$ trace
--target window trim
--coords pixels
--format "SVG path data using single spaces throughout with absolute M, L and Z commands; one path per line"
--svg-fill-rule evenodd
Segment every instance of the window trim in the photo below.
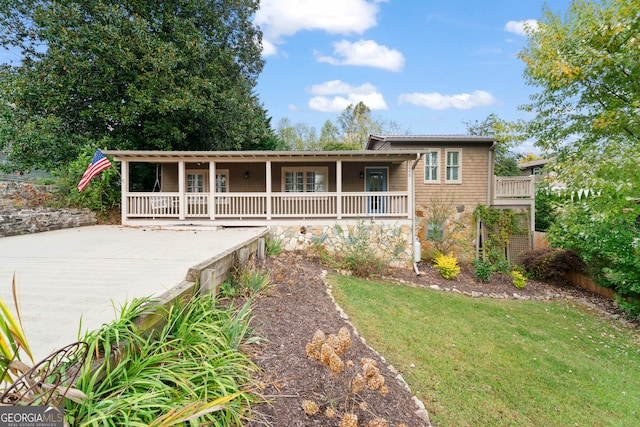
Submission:
M 307 183 L 306 179 L 307 175 L 307 172 L 320 172 L 324 174 L 325 180 L 325 187 L 324 191 L 317 193 L 323 193 L 328 192 L 329 177 L 328 172 L 328 166 L 295 166 L 293 167 L 282 167 L 281 182 L 281 192 L 286 193 L 314 193 L 316 192 L 307 191 Z M 304 177 L 303 188 L 302 192 L 293 191 L 289 192 L 286 191 L 286 176 L 287 172 L 302 172 Z
M 444 170 L 445 178 L 445 184 L 462 184 L 462 149 L 457 148 L 455 149 L 445 149 L 445 157 L 444 161 L 445 165 L 445 172 Z M 458 164 L 454 166 L 450 166 L 448 162 L 449 158 L 447 154 L 451 152 L 458 152 Z M 448 171 L 449 167 L 457 167 L 458 171 L 458 178 L 454 180 L 452 179 L 448 179 Z
M 425 155 L 423 175 L 423 182 L 426 184 L 440 184 L 441 180 L 441 149 L 431 149 L 427 151 L 426 150 Z M 432 153 L 436 153 L 436 180 L 427 179 L 427 168 L 431 166 L 427 162 L 428 155 Z
M 209 172 L 204 170 L 198 169 L 189 169 L 185 171 L 185 192 L 190 194 L 207 193 L 209 185 L 208 180 Z M 189 192 L 189 175 L 202 175 L 202 192 Z

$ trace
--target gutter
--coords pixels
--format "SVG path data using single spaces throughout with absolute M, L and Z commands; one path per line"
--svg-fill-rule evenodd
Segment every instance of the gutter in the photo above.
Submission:
M 413 251 L 413 269 L 417 276 L 420 276 L 420 273 L 418 269 L 417 264 L 420 260 L 421 254 L 420 242 L 416 239 L 415 200 L 415 169 L 422 157 L 424 153 L 416 153 L 416 158 L 413 162 L 410 169 L 411 177 L 411 192 L 412 196 L 411 219 L 412 229 Z

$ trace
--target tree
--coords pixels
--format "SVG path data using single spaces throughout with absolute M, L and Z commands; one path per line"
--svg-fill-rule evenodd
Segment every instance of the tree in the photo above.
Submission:
M 342 133 L 342 143 L 347 147 L 352 147 L 358 149 L 364 148 L 370 134 L 381 133 L 382 129 L 381 124 L 372 118 L 370 109 L 361 101 L 356 104 L 349 104 L 337 119 L 338 125 Z
M 639 243 L 640 217 L 638 160 L 640 154 L 640 64 L 637 59 L 640 48 L 640 2 L 633 0 L 604 0 L 600 2 L 574 0 L 563 18 L 546 9 L 536 31 L 530 28 L 528 46 L 519 54 L 526 64 L 525 75 L 527 83 L 540 89 L 531 98 L 531 103 L 522 108 L 536 115 L 526 128 L 528 136 L 535 138 L 538 146 L 556 155 L 555 168 L 558 180 L 566 184 L 567 192 L 550 233 L 552 244 L 578 251 L 585 259 L 593 276 L 600 285 L 612 288 L 621 296 L 620 304 L 640 314 L 640 247 Z
M 640 48 L 640 3 L 633 0 L 606 0 L 599 2 L 574 0 L 563 19 L 546 8 L 536 31 L 530 30 L 528 46 L 519 55 L 526 64 L 525 75 L 527 83 L 541 89 L 531 97 L 531 103 L 522 107 L 536 116 L 528 125 L 528 135 L 536 139 L 536 144 L 544 150 L 558 154 L 558 169 L 567 175 L 576 160 L 587 159 L 594 166 L 612 157 L 621 158 L 631 156 L 638 157 L 640 137 L 640 64 L 637 59 Z M 597 168 L 579 172 L 580 180 L 597 175 Z M 580 181 L 577 186 L 583 186 L 587 183 Z
M 258 0 L 159 0 L 155 1 L 125 0 L 5 0 L 0 6 L 0 23 L 7 31 L 0 35 L 1 46 L 21 49 L 23 58 L 21 64 L 6 66 L 1 71 L 0 98 L 8 100 L 14 107 L 12 124 L 5 124 L 7 138 L 0 142 L 8 150 L 12 160 L 24 168 L 33 165 L 48 168 L 63 165 L 75 159 L 83 146 L 99 146 L 112 149 L 199 150 L 267 149 L 275 144 L 268 117 L 253 90 L 263 66 L 261 56 L 261 31 L 250 21 L 258 6 Z
M 332 146 L 336 146 L 336 144 L 339 144 L 340 138 L 340 132 L 337 126 L 330 121 L 331 120 L 326 120 L 321 130 L 320 136 L 318 142 L 319 146 L 324 150 L 330 151 Z
M 484 121 L 464 122 L 467 127 L 467 131 L 469 135 L 482 136 L 495 136 L 497 144 L 494 150 L 495 155 L 494 164 L 494 174 L 497 176 L 520 176 L 520 170 L 518 166 L 519 155 L 509 149 L 521 140 L 518 131 L 522 123 L 511 123 L 499 118 L 497 115 L 492 113 Z
M 296 151 L 305 150 L 314 150 L 318 149 L 318 145 L 315 128 L 311 127 L 304 123 L 296 123 L 294 126 L 288 118 L 283 118 L 278 123 L 276 134 L 282 143 L 281 147 L 286 150 Z

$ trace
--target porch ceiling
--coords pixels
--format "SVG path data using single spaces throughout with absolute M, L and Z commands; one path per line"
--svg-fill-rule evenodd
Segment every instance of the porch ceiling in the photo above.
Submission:
M 295 161 L 305 162 L 310 160 L 319 161 L 335 161 L 340 160 L 348 162 L 363 161 L 383 161 L 402 162 L 416 159 L 419 153 L 411 150 L 382 150 L 378 151 L 372 150 L 346 151 L 134 151 L 102 150 L 105 154 L 113 156 L 116 161 L 143 162 L 174 162 L 179 161 L 202 162 L 206 161 L 227 162 L 260 162 L 281 160 L 290 162 Z

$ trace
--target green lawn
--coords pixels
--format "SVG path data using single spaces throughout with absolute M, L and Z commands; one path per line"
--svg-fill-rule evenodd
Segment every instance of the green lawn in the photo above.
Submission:
M 335 298 L 370 345 L 384 355 L 388 362 L 400 370 L 414 393 L 424 402 L 435 426 L 624 426 L 640 425 L 640 343 L 637 332 L 569 301 L 538 302 L 513 300 L 475 299 L 455 294 L 388 283 L 376 283 L 344 276 L 332 276 L 330 280 Z

